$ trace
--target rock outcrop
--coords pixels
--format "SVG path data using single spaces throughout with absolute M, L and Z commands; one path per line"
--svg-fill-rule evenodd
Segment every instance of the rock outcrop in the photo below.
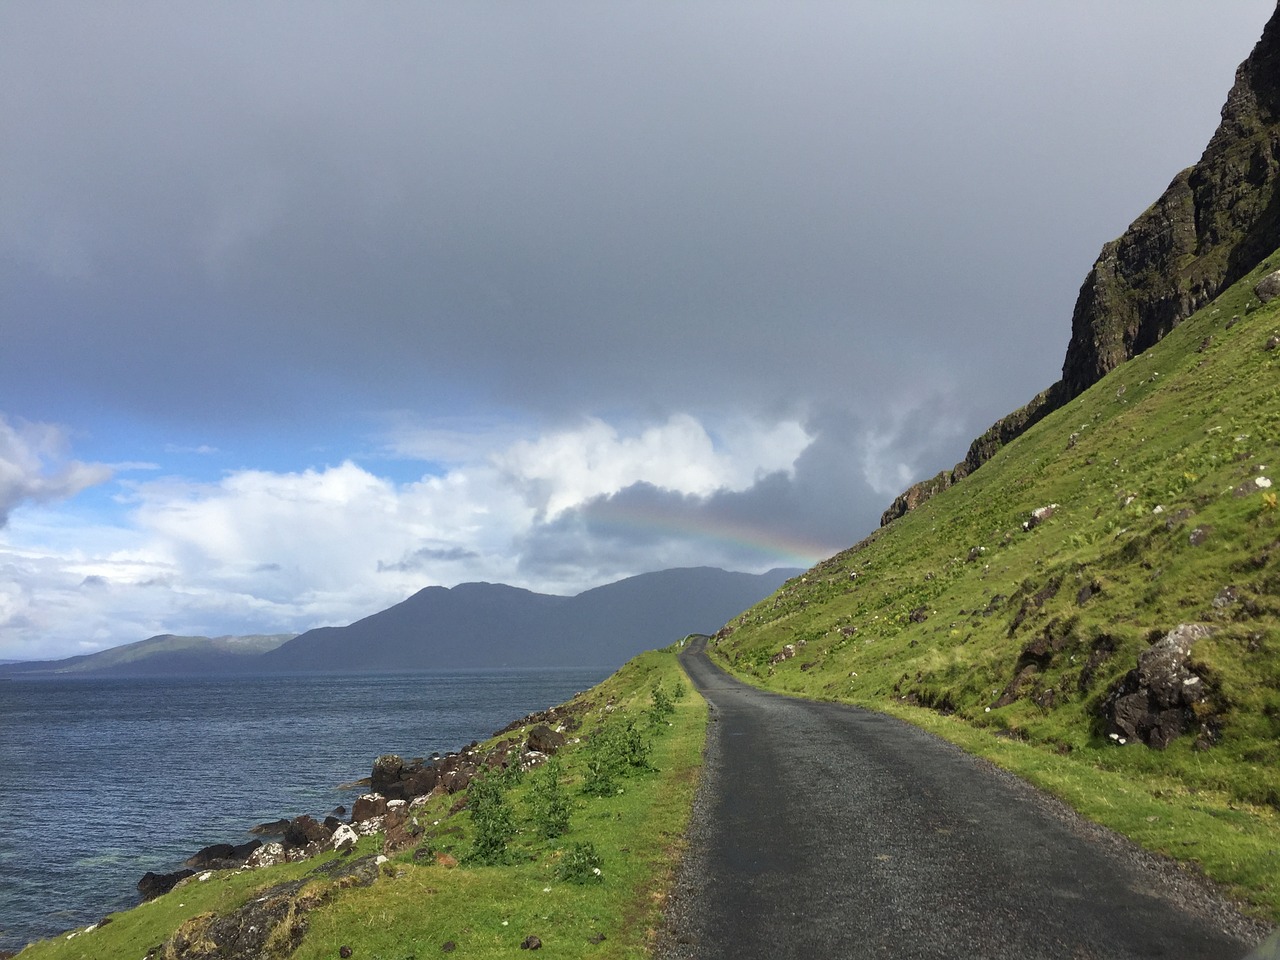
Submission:
M 1060 380 L 1020 409 L 997 422 L 971 445 L 965 459 L 950 469 L 905 491 L 882 516 L 881 525 L 887 524 L 978 469 L 1004 445 L 1093 385 L 1111 370 L 1152 346 L 1184 319 L 1255 268 L 1280 245 L 1280 8 L 1276 10 L 1251 54 L 1238 69 L 1218 127 L 1198 162 L 1177 175 L 1161 196 L 1121 236 L 1105 245 L 1082 285 L 1072 316 L 1072 331 Z
M 307 860 L 329 850 L 350 850 L 362 836 L 384 834 L 384 853 L 390 855 L 415 845 L 423 832 L 412 811 L 429 798 L 464 791 L 483 770 L 498 771 L 514 765 L 529 769 L 566 745 L 565 730 L 580 727 L 580 714 L 592 708 L 590 701 L 581 700 L 522 718 L 498 733 L 527 729 L 521 738 L 504 738 L 483 752 L 474 742 L 461 750 L 408 761 L 392 753 L 376 758 L 368 782 L 373 789 L 355 799 L 348 824 L 331 815 L 320 821 L 309 815 L 267 822 L 251 828 L 252 833 L 280 838 L 274 843 L 254 840 L 238 845 L 223 843 L 204 847 L 186 861 L 186 868 L 172 873 L 147 873 L 136 885 L 143 900 L 159 897 L 200 870 L 259 868 Z
M 376 857 L 369 856 L 357 859 L 337 859 L 322 865 L 303 878 L 268 888 L 238 908 L 224 915 L 201 914 L 183 923 L 169 939 L 149 952 L 145 960 L 260 960 L 265 957 L 288 956 L 299 946 L 308 926 L 308 914 L 328 901 L 339 890 L 372 884 L 378 876 Z
M 1206 746 L 1216 738 L 1206 683 L 1190 668 L 1191 652 L 1197 642 L 1212 633 L 1204 624 L 1181 624 L 1140 655 L 1137 667 L 1124 676 L 1104 699 L 1102 707 L 1109 737 L 1119 743 L 1140 742 L 1161 750 L 1177 737 L 1193 729 L 1199 729 L 1201 743 Z

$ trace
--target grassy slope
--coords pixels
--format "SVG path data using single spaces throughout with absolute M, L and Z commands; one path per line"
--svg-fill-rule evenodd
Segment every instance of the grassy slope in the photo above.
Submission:
M 1280 350 L 1264 346 L 1280 329 L 1280 301 L 1260 306 L 1252 296 L 1252 283 L 1280 263 L 1277 255 L 1146 353 L 1129 362 L 1007 447 L 970 477 L 850 550 L 822 563 L 731 623 L 734 629 L 713 651 L 724 665 L 749 680 L 781 691 L 859 703 L 907 717 L 1051 789 L 1091 816 L 1164 853 L 1194 863 L 1250 901 L 1258 914 L 1280 920 L 1280 508 L 1254 478 L 1280 479 Z M 1153 640 L 1182 622 L 1208 622 L 1217 632 L 1194 649 L 1195 670 L 1208 682 L 1221 742 L 1202 751 L 1185 735 L 1164 751 L 1109 742 L 1098 720 L 1101 699 Z M 1011 704 L 996 705 L 1028 658 L 1019 656 L 1033 644 L 1049 661 L 1027 676 Z M 1054 516 L 1027 532 L 1021 527 L 1033 510 L 1058 503 Z M 796 657 L 773 665 L 769 660 L 788 643 L 797 644 Z M 1234 586 L 1235 601 L 1219 595 Z
M 706 703 L 690 688 L 672 650 L 643 654 L 578 699 L 593 705 L 573 737 L 583 740 L 561 749 L 562 786 L 572 805 L 568 831 L 552 841 L 540 837 L 530 795 L 536 774 L 527 774 L 507 786 L 506 795 L 521 830 L 509 845 L 511 863 L 499 866 L 468 865 L 475 829 L 470 812 L 449 813 L 458 796 L 444 796 L 418 814 L 430 852 L 463 861 L 461 866 L 446 866 L 429 856 L 415 861 L 412 849 L 391 858 L 374 886 L 345 888 L 317 879 L 312 886 L 333 898 L 307 915 L 307 931 L 295 958 L 337 957 L 341 946 L 351 946 L 354 957 L 399 960 L 440 954 L 442 945 L 453 940 L 460 956 L 483 957 L 511 954 L 530 933 L 562 957 L 644 957 L 659 922 L 692 803 L 705 735 Z M 309 874 L 322 860 L 245 872 L 223 871 L 202 882 L 190 880 L 160 899 L 112 917 L 109 925 L 31 945 L 19 955 L 24 960 L 61 960 L 118 957 L 141 958 L 186 922 L 207 912 L 227 913 L 273 885 Z M 616 793 L 605 797 L 585 795 L 581 789 L 587 764 L 599 742 L 592 736 L 603 724 L 615 728 L 634 717 L 652 745 L 652 770 L 633 769 L 618 780 Z M 561 878 L 560 866 L 581 843 L 590 843 L 599 858 L 601 878 L 581 885 Z M 651 726 L 647 716 L 657 684 L 673 699 L 674 711 L 662 725 Z M 356 854 L 376 853 L 381 847 L 381 837 L 363 840 Z

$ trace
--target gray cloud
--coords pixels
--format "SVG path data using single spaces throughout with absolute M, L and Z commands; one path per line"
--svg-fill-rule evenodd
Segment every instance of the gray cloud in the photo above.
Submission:
M 401 560 L 393 562 L 378 561 L 377 572 L 407 572 L 428 570 L 433 566 L 442 562 L 454 562 L 478 558 L 479 554 L 474 551 L 458 547 L 437 548 L 423 547 L 406 554 Z
M 0 6 L 0 283 L 6 289 L 0 401 L 13 414 L 69 422 L 109 414 L 217 442 L 239 428 L 269 436 L 396 409 L 468 416 L 509 409 L 544 425 L 603 411 L 656 420 L 672 412 L 803 417 L 820 436 L 791 478 L 767 478 L 745 493 L 683 502 L 637 488 L 541 530 L 532 563 L 554 564 L 565 545 L 591 539 L 603 565 L 637 536 L 606 530 L 609 511 L 637 501 L 677 522 L 747 523 L 794 538 L 855 539 L 872 526 L 900 477 L 928 475 L 958 459 L 971 436 L 1057 378 L 1076 289 L 1101 244 L 1119 232 L 1206 143 L 1233 75 L 1270 13 L 1270 0 L 1219 3 L 1208 31 L 1202 2 L 905 3 L 490 4 L 50 4 L 17 0 Z M 0 481 L 0 517 L 24 498 L 60 495 L 101 476 L 68 464 L 64 474 Z M 457 558 L 412 555 L 386 566 Z
M 733 569 L 763 569 L 780 564 L 803 566 L 846 547 L 862 537 L 878 520 L 877 496 L 862 477 L 861 464 L 854 460 L 847 437 L 821 433 L 800 457 L 791 473 L 777 472 L 761 477 L 744 491 L 725 490 L 706 497 L 676 493 L 648 483 L 636 483 L 612 495 L 598 497 L 534 529 L 518 544 L 521 572 L 536 579 L 560 579 L 568 583 L 599 570 L 606 578 L 626 576 L 645 569 L 711 563 Z

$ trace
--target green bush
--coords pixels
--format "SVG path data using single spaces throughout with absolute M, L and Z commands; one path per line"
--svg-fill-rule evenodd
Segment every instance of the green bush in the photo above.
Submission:
M 666 724 L 670 716 L 674 711 L 674 702 L 659 682 L 654 688 L 652 694 L 652 704 L 647 713 L 651 727 L 659 727 Z
M 596 796 L 607 796 L 618 792 L 617 779 L 630 772 L 655 770 L 651 762 L 652 744 L 639 728 L 634 717 L 610 720 L 595 734 L 586 764 L 586 772 L 582 789 L 585 794 Z
M 602 861 L 591 842 L 580 842 L 572 845 L 566 850 L 557 870 L 558 879 L 571 883 L 582 884 L 603 883 Z
M 516 834 L 515 818 L 499 776 L 487 775 L 473 781 L 468 790 L 467 806 L 471 814 L 474 833 L 472 850 L 467 858 L 469 862 L 486 865 L 495 865 L 509 862 L 508 844 Z
M 570 817 L 570 801 L 561 786 L 561 767 L 558 760 L 553 759 L 545 764 L 532 775 L 529 796 L 533 825 L 538 834 L 547 839 L 553 839 L 562 835 L 567 831 Z

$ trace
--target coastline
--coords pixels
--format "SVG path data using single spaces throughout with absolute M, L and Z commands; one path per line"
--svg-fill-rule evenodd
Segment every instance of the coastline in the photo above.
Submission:
M 224 681 L 174 678 L 136 682 L 109 681 L 112 703 L 104 703 L 94 680 L 16 680 L 0 711 L 7 730 L 23 736 L 27 744 L 0 744 L 0 759 L 12 774 L 0 801 L 0 813 L 15 826 L 0 844 L 0 862 L 7 873 L 0 951 L 17 951 L 30 942 L 59 935 L 137 904 L 135 884 L 149 871 L 162 876 L 185 868 L 184 861 L 215 840 L 233 847 L 253 838 L 249 828 L 288 812 L 310 811 L 321 822 L 339 806 L 352 809 L 362 781 L 350 776 L 380 753 L 407 743 L 443 755 L 506 722 L 521 705 L 528 709 L 556 703 L 598 680 L 604 670 L 298 678 Z M 67 809 L 75 809 L 84 829 L 72 833 L 63 826 Z M 65 731 L 53 729 L 46 717 L 60 714 Z M 94 777 L 67 777 L 62 771 L 94 771 Z M 296 706 L 298 715 L 280 719 Z

